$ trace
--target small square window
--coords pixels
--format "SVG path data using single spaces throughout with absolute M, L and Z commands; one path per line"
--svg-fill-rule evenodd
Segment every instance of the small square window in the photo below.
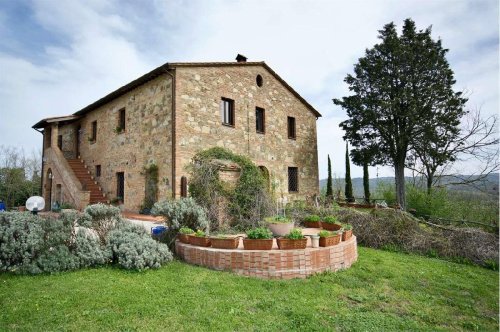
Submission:
M 256 132 L 259 133 L 265 133 L 265 110 L 262 108 L 257 107 L 256 110 Z
M 296 139 L 296 122 L 294 117 L 288 117 L 287 119 L 288 137 L 290 139 Z
M 233 100 L 226 98 L 222 98 L 220 104 L 220 108 L 221 118 L 222 124 L 229 126 L 233 126 L 233 128 L 235 124 L 234 107 L 234 100 Z
M 95 171 L 96 177 L 100 177 L 101 175 L 101 165 L 96 165 L 95 167 Z
M 298 168 L 296 167 L 288 167 L 288 191 L 291 192 L 298 192 Z

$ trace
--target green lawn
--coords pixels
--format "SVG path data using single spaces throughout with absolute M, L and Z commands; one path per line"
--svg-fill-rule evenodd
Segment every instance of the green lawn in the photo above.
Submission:
M 0 275 L 0 330 L 167 330 L 171 331 L 222 330 L 364 330 L 463 330 L 498 331 L 498 272 L 440 260 L 363 248 L 359 248 L 359 261 L 350 269 L 342 272 L 322 274 L 305 280 L 279 281 L 266 281 L 236 276 L 230 273 L 213 271 L 176 262 L 158 270 L 136 273 L 111 268 L 93 269 L 48 276 L 24 276 Z

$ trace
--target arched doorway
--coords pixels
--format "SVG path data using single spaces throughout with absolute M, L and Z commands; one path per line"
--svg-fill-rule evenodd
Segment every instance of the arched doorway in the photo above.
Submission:
M 264 166 L 258 166 L 261 172 L 261 173 L 265 180 L 266 184 L 266 189 L 268 190 L 272 189 L 270 187 L 270 177 L 268 169 Z
M 53 174 L 50 168 L 49 168 L 46 175 L 45 194 L 44 196 L 46 204 L 45 203 L 46 210 L 50 211 L 51 210 L 52 202 L 52 188 Z

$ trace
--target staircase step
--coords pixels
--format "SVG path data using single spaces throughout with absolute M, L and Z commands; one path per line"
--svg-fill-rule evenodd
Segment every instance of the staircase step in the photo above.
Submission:
M 90 192 L 90 197 L 89 204 L 100 203 L 105 203 L 109 204 L 109 201 L 106 196 L 102 191 L 102 189 L 97 182 L 90 172 L 88 167 L 84 164 L 80 158 L 76 159 L 71 159 L 67 160 L 68 163 L 73 172 L 76 177 L 80 182 L 85 190 Z

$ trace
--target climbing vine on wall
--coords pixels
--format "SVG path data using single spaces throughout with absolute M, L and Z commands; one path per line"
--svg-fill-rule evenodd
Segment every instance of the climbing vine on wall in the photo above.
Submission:
M 144 202 L 142 208 L 143 212 L 149 212 L 149 211 L 157 200 L 158 192 L 158 183 L 159 179 L 158 170 L 158 166 L 155 164 L 150 164 L 144 168 L 145 184 L 145 191 Z
M 194 156 L 193 161 L 189 167 L 190 177 L 189 191 L 191 196 L 206 209 L 212 225 L 212 229 L 217 229 L 218 219 L 223 208 L 231 217 L 231 225 L 243 229 L 257 225 L 262 218 L 270 213 L 273 205 L 269 194 L 266 188 L 266 182 L 259 168 L 248 158 L 234 153 L 224 148 L 216 147 L 200 152 Z M 240 176 L 235 186 L 228 185 L 219 179 L 219 166 L 214 160 L 222 160 L 234 162 L 241 168 Z

